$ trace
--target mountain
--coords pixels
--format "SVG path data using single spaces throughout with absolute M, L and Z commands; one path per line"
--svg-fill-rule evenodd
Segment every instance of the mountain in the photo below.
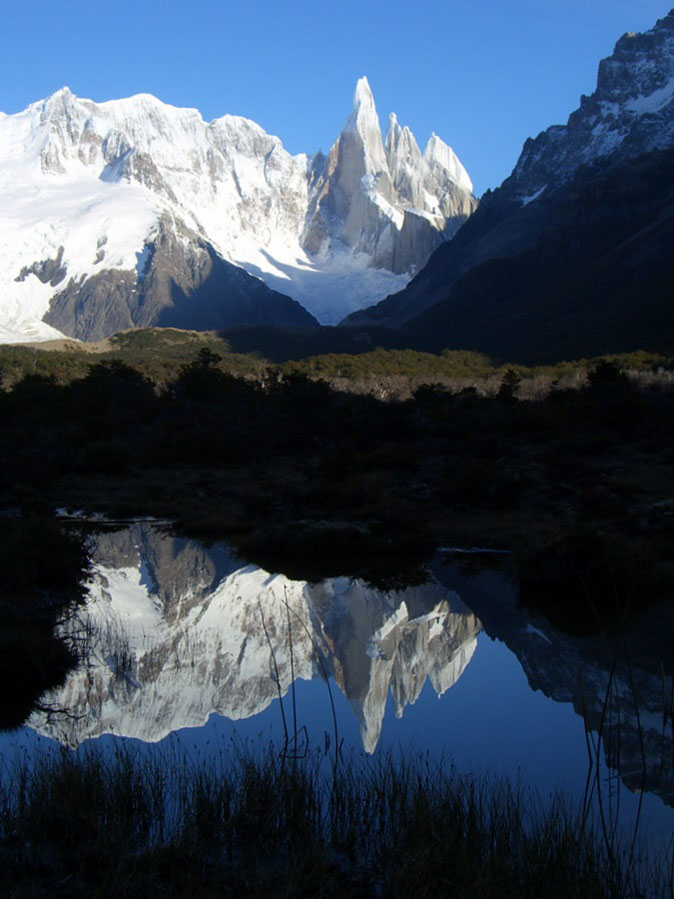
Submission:
M 75 634 L 88 633 L 87 659 L 45 702 L 53 710 L 36 712 L 29 723 L 39 732 L 73 745 L 108 732 L 156 742 L 181 727 L 202 725 L 214 711 L 236 720 L 257 715 L 289 690 L 293 679 L 334 678 L 355 712 L 366 752 L 376 749 L 389 693 L 397 715 L 418 698 L 427 679 L 440 696 L 456 682 L 472 657 L 481 624 L 455 595 L 434 582 L 384 593 L 348 576 L 310 584 L 271 574 L 252 565 L 243 566 L 220 545 L 206 549 L 194 542 L 169 538 L 148 524 L 137 524 L 124 531 L 97 535 L 93 544 L 94 566 L 84 624 L 74 621 Z
M 635 349 L 674 350 L 674 313 L 671 286 L 674 282 L 674 257 L 671 251 L 674 224 L 674 9 L 645 34 L 626 34 L 617 42 L 613 55 L 600 63 L 596 91 L 583 99 L 565 126 L 553 126 L 526 143 L 511 175 L 495 192 L 484 195 L 478 210 L 452 240 L 434 253 L 427 266 L 403 291 L 366 310 L 350 315 L 345 325 L 375 324 L 403 329 L 413 341 L 429 348 L 473 348 L 504 358 L 533 362 Z
M 433 134 L 423 155 L 409 129 L 400 127 L 395 114 L 391 114 L 385 144 L 383 143 L 373 97 L 366 79 L 361 77 L 356 88 L 353 112 L 315 179 L 303 241 L 304 248 L 318 254 L 335 237 L 354 252 L 370 257 L 374 266 L 399 274 L 412 273 L 441 241 L 440 236 L 452 236 L 475 209 L 471 180 L 451 149 Z
M 158 325 L 210 330 L 245 325 L 316 326 L 316 318 L 329 324 L 403 286 L 443 240 L 450 238 L 477 206 L 469 177 L 451 149 L 434 135 L 422 155 L 411 133 L 392 116 L 384 144 L 368 80 L 361 78 L 356 89 L 353 112 L 328 155 L 289 155 L 279 140 L 245 118 L 228 115 L 206 124 L 197 110 L 173 108 L 146 94 L 103 103 L 77 98 L 66 88 L 14 115 L 0 115 L 0 340 L 46 339 L 62 333 L 86 340 L 99 339 L 127 327 Z

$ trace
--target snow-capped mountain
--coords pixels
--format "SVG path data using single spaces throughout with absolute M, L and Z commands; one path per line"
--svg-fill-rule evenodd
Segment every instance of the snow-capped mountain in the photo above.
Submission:
M 513 172 L 496 191 L 484 194 L 479 208 L 454 240 L 438 247 L 423 270 L 402 291 L 373 306 L 350 315 L 346 325 L 374 324 L 405 329 L 413 343 L 430 348 L 470 348 L 508 359 L 535 362 L 643 348 L 668 352 L 672 327 L 671 285 L 673 276 L 671 170 L 674 149 L 674 9 L 645 34 L 626 34 L 617 42 L 613 55 L 599 63 L 597 86 L 563 126 L 557 124 L 526 142 Z
M 179 727 L 203 725 L 213 711 L 235 720 L 257 715 L 289 690 L 293 677 L 307 679 L 333 676 L 356 714 L 365 750 L 372 753 L 377 745 L 389 693 L 397 715 L 418 698 L 427 678 L 440 696 L 456 682 L 473 655 L 480 623 L 454 594 L 433 581 L 418 587 L 384 593 L 351 578 L 335 578 L 311 585 L 239 563 L 222 546 L 206 549 L 195 543 L 166 537 L 148 525 L 135 525 L 124 532 L 98 535 L 94 547 L 95 568 L 83 627 L 75 621 L 74 632 L 88 634 L 86 663 L 43 701 L 66 714 L 34 713 L 29 723 L 40 732 L 74 745 L 105 732 L 157 741 Z
M 451 149 L 434 135 L 422 156 L 412 134 L 392 117 L 384 146 L 368 81 L 363 77 L 357 84 L 353 111 L 328 156 L 289 155 L 279 140 L 248 119 L 227 115 L 206 124 L 197 110 L 173 108 L 146 94 L 103 103 L 77 98 L 66 88 L 14 115 L 0 115 L 0 340 L 43 339 L 61 332 L 84 339 L 97 339 L 126 327 L 160 324 L 204 329 L 258 323 L 297 325 L 336 321 L 403 286 L 441 241 L 452 235 L 476 206 L 469 177 Z

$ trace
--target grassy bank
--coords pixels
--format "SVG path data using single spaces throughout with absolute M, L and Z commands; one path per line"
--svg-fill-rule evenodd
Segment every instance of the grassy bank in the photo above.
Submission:
M 4 896 L 134 896 L 140 894 L 182 896 L 327 896 L 588 897 L 667 895 L 667 873 L 638 863 L 617 845 L 609 843 L 560 801 L 544 812 L 537 800 L 503 782 L 462 777 L 425 759 L 402 763 L 388 760 L 363 768 L 339 765 L 335 771 L 329 759 L 287 760 L 271 750 L 256 756 L 231 749 L 214 765 L 203 767 L 180 760 L 141 761 L 123 752 L 108 756 L 92 751 L 78 757 L 66 751 L 39 759 L 31 769 L 20 768 L 2 792 L 0 807 L 0 885 Z

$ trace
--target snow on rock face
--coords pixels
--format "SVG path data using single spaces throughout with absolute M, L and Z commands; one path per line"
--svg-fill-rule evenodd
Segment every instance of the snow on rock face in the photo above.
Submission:
M 397 175 L 401 193 L 394 186 L 382 140 L 373 97 L 365 77 L 357 85 L 353 111 L 329 156 L 290 155 L 279 140 L 248 119 L 227 115 L 206 124 L 197 110 L 174 108 L 147 94 L 101 103 L 78 98 L 66 87 L 15 115 L 0 115 L 0 340 L 55 336 L 42 321 L 59 286 L 41 281 L 33 273 L 18 281 L 19 274 L 55 258 L 61 247 L 65 284 L 80 302 L 79 287 L 102 271 L 123 273 L 118 288 L 125 309 L 144 304 L 130 293 L 138 258 L 151 247 L 161 221 L 175 221 L 177 231 L 194 235 L 191 245 L 207 246 L 224 261 L 241 267 L 275 290 L 293 298 L 326 323 L 335 323 L 354 308 L 363 308 L 404 285 L 439 240 L 451 233 L 476 204 L 464 180 L 457 182 L 457 169 L 436 160 L 439 175 L 431 177 L 420 154 L 416 163 L 424 169 L 413 192 L 404 185 L 414 180 L 414 172 Z M 101 334 L 92 290 L 87 291 L 87 333 Z M 468 192 L 459 207 L 447 198 L 457 190 Z M 423 214 L 409 221 L 412 207 Z
M 366 172 L 376 174 L 386 171 L 386 162 L 378 118 L 374 100 L 367 78 L 362 77 L 358 80 L 354 96 L 354 108 L 345 125 L 341 136 L 352 134 L 356 136 L 363 149 L 363 160 Z
M 431 253 L 441 242 L 456 231 L 477 206 L 468 177 L 462 178 L 459 169 L 463 170 L 455 156 L 448 170 L 440 157 L 427 161 L 421 154 L 409 128 L 401 129 L 394 114 L 390 117 L 385 146 L 382 141 L 374 100 L 366 78 L 360 78 L 355 92 L 354 107 L 344 129 L 317 173 L 302 245 L 311 253 L 334 253 L 335 243 L 340 242 L 355 254 L 365 254 L 374 268 L 409 277 L 425 264 Z
M 455 184 L 459 188 L 472 194 L 473 184 L 466 170 L 452 149 L 433 132 L 424 152 L 424 159 L 432 173 Z
M 674 146 L 674 9 L 650 30 L 641 34 L 627 33 L 617 42 L 612 56 L 600 61 L 596 89 L 592 95 L 581 97 L 581 105 L 570 117 L 566 126 L 554 126 L 526 142 L 513 174 L 503 185 L 521 199 L 535 195 L 546 185 L 554 187 L 571 179 L 581 166 L 590 165 L 608 156 L 626 161 L 647 152 Z
M 202 725 L 214 711 L 236 720 L 256 715 L 290 689 L 292 671 L 297 678 L 334 677 L 357 717 L 365 750 L 372 753 L 377 745 L 389 692 L 399 717 L 407 705 L 415 702 L 428 678 L 439 695 L 456 683 L 472 655 L 481 624 L 462 604 L 458 597 L 435 582 L 399 591 L 381 592 L 349 577 L 335 578 L 311 585 L 238 563 L 223 547 L 204 548 L 195 543 L 165 537 L 150 526 L 138 524 L 122 532 L 98 535 L 94 549 L 95 564 L 85 616 L 85 631 L 91 635 L 87 661 L 45 700 L 54 708 L 67 710 L 64 716 L 36 713 L 29 722 L 38 731 L 73 745 L 106 732 L 156 741 L 180 727 Z M 288 618 L 295 623 L 290 651 Z

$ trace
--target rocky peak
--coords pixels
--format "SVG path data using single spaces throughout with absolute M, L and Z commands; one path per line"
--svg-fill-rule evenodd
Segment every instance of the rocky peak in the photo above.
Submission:
M 135 274 L 136 260 L 153 241 L 159 221 L 164 214 L 194 236 L 197 244 L 210 247 L 223 264 L 233 263 L 316 314 L 323 323 L 336 324 L 349 311 L 368 305 L 402 287 L 441 241 L 466 218 L 465 204 L 451 192 L 447 173 L 431 178 L 409 129 L 395 127 L 390 136 L 391 162 L 387 160 L 372 92 L 366 77 L 356 84 L 353 111 L 327 157 L 288 154 L 279 140 L 248 119 L 228 114 L 207 124 L 196 109 L 173 107 L 148 94 L 99 103 L 76 97 L 67 87 L 13 116 L 0 117 L 0 172 L 12 161 L 12 176 L 0 184 L 0 205 L 9 209 L 19 194 L 26 199 L 21 214 L 22 239 L 17 241 L 10 225 L 0 238 L 0 336 L 4 319 L 11 323 L 10 332 L 55 335 L 43 326 L 47 316 L 74 326 L 70 313 L 63 318 L 63 302 L 94 326 L 95 334 L 113 325 L 101 293 L 118 290 L 125 317 L 131 309 L 135 318 L 124 326 L 141 325 Z M 34 276 L 62 247 L 62 263 L 74 285 L 66 299 Z M 176 241 L 176 251 L 190 265 L 194 242 Z M 243 307 L 239 324 L 254 324 Z M 103 255 L 98 242 L 106 239 Z
M 58 118 L 69 118 L 77 108 L 78 100 L 69 87 L 64 86 L 42 101 L 35 105 L 41 109 L 41 122 L 53 121 Z
M 366 77 L 360 77 L 355 88 L 353 109 L 334 147 L 338 156 L 345 156 L 342 174 L 351 176 L 358 180 L 367 175 L 380 179 L 388 180 L 388 171 L 378 116 L 369 82 Z
M 553 126 L 525 143 L 522 153 L 512 174 L 504 184 L 505 194 L 527 203 L 543 190 L 571 180 L 581 166 L 597 164 L 609 159 L 627 162 L 646 152 L 668 148 L 674 145 L 674 9 L 649 31 L 639 34 L 628 33 L 619 39 L 612 55 L 599 63 L 596 90 L 589 96 L 582 96 L 579 108 L 571 114 L 566 126 Z
M 394 187 L 401 203 L 409 208 L 422 209 L 433 212 L 438 209 L 434 203 L 434 209 L 428 209 L 428 171 L 414 136 L 407 126 L 401 127 L 394 112 L 390 113 L 385 148 L 388 167 Z
M 401 127 L 394 112 L 389 115 L 389 123 L 386 136 L 385 149 L 387 163 L 395 184 L 397 174 L 402 170 L 410 168 L 420 172 L 422 168 L 422 155 L 414 136 L 407 126 Z
M 45 100 L 31 108 L 37 108 L 39 112 L 38 126 L 42 134 L 42 146 L 40 154 L 40 163 L 42 171 L 48 174 L 65 174 L 69 161 L 73 156 L 73 149 L 80 140 L 87 126 L 87 118 L 94 104 L 79 100 L 67 87 L 63 87 Z
M 410 129 L 399 125 L 396 115 L 391 114 L 384 146 L 372 93 L 367 79 L 363 77 L 357 82 L 353 109 L 342 132 L 329 153 L 323 171 L 316 179 L 302 245 L 311 252 L 338 252 L 336 241 L 356 254 L 366 254 L 371 257 L 373 267 L 386 269 L 397 274 L 412 273 L 424 264 L 435 247 L 459 227 L 475 207 L 470 180 L 450 148 L 437 139 L 437 151 L 425 160 Z
M 362 129 L 376 124 L 377 130 L 379 126 L 373 94 L 366 75 L 358 79 L 354 92 L 353 105 L 353 109 L 347 120 L 344 130 L 357 131 L 362 132 Z
M 424 151 L 424 159 L 434 176 L 448 177 L 460 189 L 469 193 L 473 192 L 473 184 L 466 170 L 451 147 L 447 144 L 433 132 Z

